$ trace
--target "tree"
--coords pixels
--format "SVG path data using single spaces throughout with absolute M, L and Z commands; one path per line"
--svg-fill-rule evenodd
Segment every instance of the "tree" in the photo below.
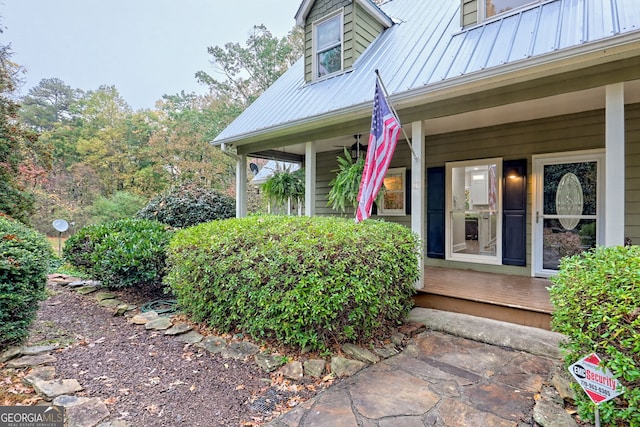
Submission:
M 194 182 L 203 187 L 227 191 L 232 185 L 232 181 L 235 174 L 233 161 L 218 148 L 211 145 L 210 141 L 230 122 L 236 111 L 225 103 L 216 98 L 182 93 L 174 95 L 165 95 L 160 105 L 160 125 L 150 139 L 148 146 L 148 156 L 154 160 L 156 171 L 167 175 L 171 184 L 176 185 L 186 182 Z
M 34 196 L 26 190 L 24 175 L 31 173 L 37 174 L 40 167 L 37 159 L 44 157 L 46 153 L 37 146 L 38 135 L 25 128 L 18 118 L 19 105 L 12 98 L 21 67 L 11 61 L 11 51 L 9 46 L 0 44 L 0 212 L 26 223 L 33 208 Z
M 22 107 L 20 113 L 23 122 L 39 132 L 52 130 L 56 126 L 67 122 L 73 118 L 72 110 L 73 106 L 82 95 L 82 91 L 77 89 L 73 89 L 58 78 L 42 79 L 39 84 L 29 90 L 28 94 L 22 100 Z
M 213 56 L 211 63 L 215 72 L 222 75 L 224 80 L 220 81 L 204 71 L 197 71 L 196 76 L 198 81 L 209 86 L 211 93 L 238 104 L 244 109 L 250 104 L 293 64 L 303 53 L 303 43 L 302 30 L 296 27 L 285 38 L 277 39 L 264 25 L 254 26 L 244 48 L 238 43 L 228 43 L 221 47 L 208 47 L 208 53 Z

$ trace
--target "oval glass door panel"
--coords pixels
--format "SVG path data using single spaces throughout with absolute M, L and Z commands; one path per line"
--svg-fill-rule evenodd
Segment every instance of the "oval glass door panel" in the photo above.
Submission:
M 595 160 L 585 162 L 550 164 L 544 165 L 543 174 L 543 210 L 542 214 L 543 228 L 543 263 L 542 267 L 546 270 L 557 270 L 561 258 L 578 254 L 595 246 L 597 233 L 597 178 L 598 166 Z

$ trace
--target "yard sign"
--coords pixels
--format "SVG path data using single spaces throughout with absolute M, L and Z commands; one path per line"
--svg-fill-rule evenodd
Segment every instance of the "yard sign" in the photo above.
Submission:
M 594 353 L 578 361 L 569 367 L 569 371 L 591 399 L 596 405 L 610 400 L 623 393 L 622 387 L 610 371 L 599 366 L 601 359 Z

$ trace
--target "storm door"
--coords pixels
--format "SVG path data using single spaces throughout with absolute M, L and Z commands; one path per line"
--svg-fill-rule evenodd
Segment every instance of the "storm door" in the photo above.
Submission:
M 536 176 L 534 193 L 535 205 L 533 210 L 534 274 L 540 277 L 548 277 L 557 272 L 560 261 L 563 257 L 577 254 L 594 247 L 601 241 L 600 210 L 600 192 L 604 163 L 604 154 L 599 151 L 559 156 L 537 156 L 533 158 Z

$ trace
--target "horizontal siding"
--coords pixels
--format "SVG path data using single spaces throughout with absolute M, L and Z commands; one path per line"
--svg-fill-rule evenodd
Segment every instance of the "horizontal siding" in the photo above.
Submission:
M 478 0 L 462 0 L 462 6 L 461 23 L 463 27 L 464 27 L 478 23 Z
M 328 196 L 330 189 L 329 182 L 335 177 L 338 166 L 337 157 L 343 155 L 343 150 L 338 150 L 334 152 L 328 152 L 318 153 L 316 157 L 316 168 L 317 172 L 316 185 L 316 214 L 322 216 L 342 216 L 352 218 L 355 216 L 354 209 L 348 209 L 343 213 L 334 210 L 328 205 Z M 400 167 L 408 167 L 411 163 L 410 151 L 407 144 L 403 139 L 399 141 L 390 165 L 391 168 Z M 372 218 L 384 219 L 384 221 L 398 223 L 410 227 L 411 225 L 411 215 L 404 216 L 372 216 Z M 411 197 L 408 192 L 407 197 Z
M 630 238 L 633 244 L 640 245 L 640 105 L 634 105 L 632 106 L 627 106 L 626 112 L 625 135 L 626 141 L 625 156 L 625 236 Z
M 490 127 L 467 131 L 431 136 L 426 141 L 426 157 L 427 167 L 442 166 L 447 162 L 496 157 L 501 157 L 505 160 L 528 159 L 527 220 L 527 263 L 526 267 L 508 266 L 496 266 L 477 264 L 464 265 L 455 261 L 456 268 L 464 268 L 471 267 L 477 270 L 499 272 L 509 274 L 529 275 L 531 267 L 531 231 L 530 214 L 532 207 L 532 156 L 536 154 L 604 148 L 604 111 L 599 110 L 590 112 Z M 425 262 L 429 265 L 438 266 L 453 266 L 452 262 L 427 258 Z

